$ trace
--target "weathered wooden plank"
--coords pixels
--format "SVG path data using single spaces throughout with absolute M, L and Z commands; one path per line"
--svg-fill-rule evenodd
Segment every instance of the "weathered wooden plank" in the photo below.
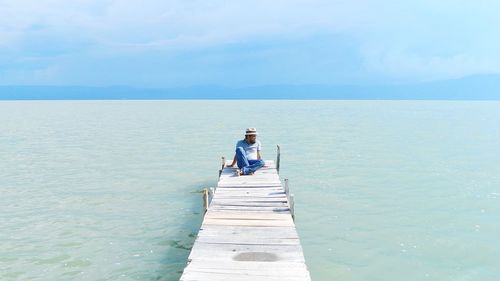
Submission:
M 276 227 L 272 226 L 268 227 L 237 226 L 221 226 L 211 225 L 206 227 L 201 227 L 199 231 L 198 236 L 199 237 L 203 235 L 214 235 L 223 234 L 220 239 L 224 239 L 223 235 L 224 236 L 233 235 L 251 235 L 257 237 L 267 237 L 271 238 L 275 237 L 292 238 L 298 238 L 298 235 L 294 227 L 288 227 L 284 226 Z
M 266 278 L 264 280 L 304 280 L 304 278 L 308 278 L 308 275 L 304 269 L 300 267 L 296 268 L 290 267 L 281 267 L 275 266 L 274 268 L 268 267 L 261 267 L 260 269 L 232 268 L 219 268 L 197 267 L 191 271 L 194 273 L 185 277 L 197 278 L 204 277 L 218 278 L 217 280 L 221 280 L 220 278 L 228 278 L 229 276 L 233 276 L 239 279 L 235 280 L 256 280 L 254 279 L 240 279 L 243 278 Z M 213 280 L 211 279 L 200 279 L 203 280 Z
M 216 206 L 236 206 L 257 207 L 274 207 L 279 208 L 288 206 L 287 202 L 278 201 L 272 202 L 255 202 L 249 201 L 223 200 L 213 199 L 211 205 Z
M 290 208 L 288 207 L 283 207 L 261 206 L 230 206 L 218 205 L 214 205 L 210 207 L 215 210 L 228 211 L 228 210 L 244 212 L 269 212 L 273 213 L 290 212 Z
M 248 196 L 248 198 L 238 198 L 232 197 L 219 198 L 217 195 L 212 201 L 212 203 L 220 202 L 224 204 L 230 204 L 233 202 L 242 203 L 253 203 L 251 202 L 259 203 L 257 202 L 264 203 L 269 203 L 267 204 L 274 203 L 287 203 L 288 201 L 286 197 L 277 197 L 271 198 L 273 197 L 265 198 L 257 198 L 252 196 Z
M 202 245 L 202 243 L 196 243 L 191 252 L 188 259 L 193 260 L 197 259 L 202 260 L 218 260 L 225 261 L 229 260 L 242 261 L 246 260 L 238 258 L 241 256 L 251 261 L 267 261 L 271 262 L 275 261 L 304 262 L 304 258 L 300 248 L 295 245 L 281 245 L 277 246 L 273 245 L 237 245 L 240 247 L 228 247 L 234 245 L 214 244 L 210 244 Z M 261 250 L 257 250 L 266 247 L 264 246 L 275 247 L 268 250 L 269 251 Z M 295 246 L 292 250 L 286 251 L 282 248 Z
M 205 218 L 225 218 L 246 219 L 254 219 L 275 220 L 280 220 L 284 219 L 287 220 L 291 220 L 290 216 L 289 215 L 279 214 L 265 214 L 243 213 L 233 213 L 227 214 L 216 212 L 210 211 L 205 214 Z
M 201 243 L 224 244 L 231 244 L 252 245 L 300 245 L 300 240 L 297 238 L 258 238 L 247 236 L 228 236 L 221 239 L 217 234 L 212 236 L 204 236 L 198 237 L 198 242 Z
M 282 195 L 286 194 L 284 190 L 280 187 L 264 188 L 253 187 L 249 188 L 239 187 L 241 188 L 223 187 L 218 187 L 215 191 L 215 193 L 221 194 L 232 195 L 252 195 L 252 194 L 259 195 Z
M 298 269 L 305 269 L 306 265 L 303 263 L 280 261 L 273 262 L 253 261 L 247 261 L 243 262 L 239 261 L 202 261 L 204 262 L 194 260 L 189 263 L 191 266 L 195 266 L 201 269 L 219 268 L 238 269 L 245 270 L 274 269 L 278 270 L 283 269 L 297 268 Z M 277 264 L 280 267 L 276 268 Z
M 241 220 L 233 219 L 205 219 L 202 224 L 203 226 L 208 225 L 221 225 L 244 226 L 293 226 L 293 221 L 279 220 L 265 220 L 239 219 Z
M 280 183 L 271 183 L 267 182 L 265 183 L 225 183 L 218 186 L 218 188 L 237 188 L 235 189 L 244 188 L 251 189 L 256 188 L 254 189 L 261 188 L 270 189 L 274 188 L 277 189 L 281 188 Z
M 222 201 L 247 201 L 268 202 L 272 202 L 276 201 L 283 202 L 288 202 L 286 197 L 285 194 L 275 195 L 261 196 L 263 195 L 246 195 L 248 196 L 242 195 L 228 195 L 224 194 L 224 195 L 219 194 L 217 197 L 217 200 Z
M 281 281 L 285 280 L 290 281 L 297 281 L 310 280 L 308 276 L 304 277 L 298 276 L 297 277 L 293 276 L 282 278 L 284 277 L 275 276 L 251 275 L 234 274 L 220 273 L 201 273 L 194 271 L 190 271 L 181 277 L 181 281 L 206 281 L 204 280 L 211 281 Z

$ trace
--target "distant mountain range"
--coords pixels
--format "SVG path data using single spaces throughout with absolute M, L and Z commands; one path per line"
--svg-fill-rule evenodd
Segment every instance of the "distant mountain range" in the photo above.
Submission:
M 70 86 L 0 86 L 0 100 L 115 100 L 124 99 L 128 100 L 177 99 L 300 99 L 379 100 L 500 100 L 500 75 L 481 75 L 452 80 L 446 80 L 414 84 L 372 85 L 270 85 L 240 88 L 233 88 L 214 86 L 197 86 L 182 88 L 139 88 L 122 86 L 102 87 Z

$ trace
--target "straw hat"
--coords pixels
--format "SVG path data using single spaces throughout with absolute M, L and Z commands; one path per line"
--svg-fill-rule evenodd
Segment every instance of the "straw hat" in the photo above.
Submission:
M 257 131 L 256 128 L 247 128 L 246 131 L 245 136 L 250 135 L 257 135 Z

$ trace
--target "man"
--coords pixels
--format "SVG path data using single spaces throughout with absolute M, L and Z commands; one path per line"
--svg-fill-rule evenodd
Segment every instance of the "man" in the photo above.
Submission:
M 227 167 L 233 167 L 237 162 L 238 169 L 236 169 L 236 173 L 238 176 L 243 175 L 253 175 L 255 171 L 263 167 L 265 163 L 260 154 L 261 149 L 261 145 L 260 141 L 256 139 L 257 135 L 257 132 L 255 128 L 247 128 L 245 135 L 245 139 L 238 141 L 236 145 L 236 153 L 234 157 L 233 162 Z

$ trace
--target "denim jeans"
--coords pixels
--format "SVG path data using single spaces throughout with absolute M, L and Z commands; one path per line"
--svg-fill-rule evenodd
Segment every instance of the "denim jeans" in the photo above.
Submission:
M 236 150 L 237 164 L 239 169 L 241 169 L 242 173 L 245 175 L 252 173 L 264 166 L 265 162 L 261 159 L 255 160 L 251 160 L 247 159 L 247 157 L 245 151 L 242 147 L 237 147 Z

